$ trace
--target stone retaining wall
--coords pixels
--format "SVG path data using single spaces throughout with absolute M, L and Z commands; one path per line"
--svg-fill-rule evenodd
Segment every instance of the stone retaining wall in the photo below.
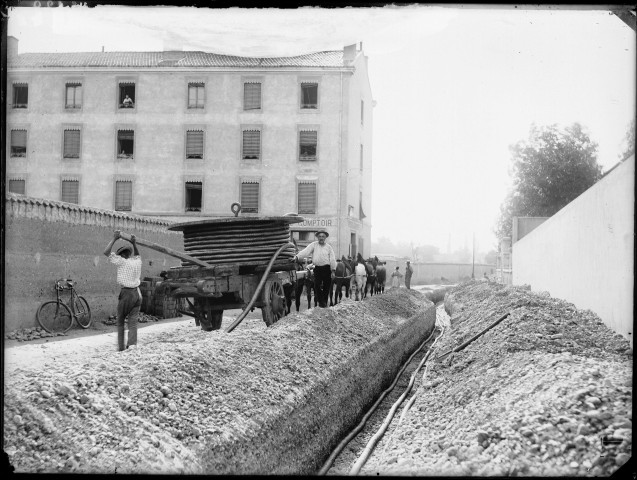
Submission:
M 183 238 L 181 232 L 170 232 L 165 229 L 171 224 L 159 219 L 35 198 L 10 193 L 6 195 L 5 212 L 5 284 L 4 329 L 8 331 L 37 325 L 35 314 L 39 305 L 46 300 L 55 299 L 54 280 L 61 278 L 71 278 L 77 282 L 77 291 L 89 301 L 95 323 L 116 312 L 118 288 L 115 279 L 115 269 L 102 254 L 115 229 L 183 252 Z M 163 270 L 180 264 L 179 260 L 140 246 L 140 252 L 143 261 L 142 276 L 156 276 Z M 124 243 L 121 239 L 114 248 Z

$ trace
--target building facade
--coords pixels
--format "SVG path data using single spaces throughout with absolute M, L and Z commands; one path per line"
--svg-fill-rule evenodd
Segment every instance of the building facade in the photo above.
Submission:
M 231 203 L 240 202 L 243 216 L 298 213 L 307 220 L 291 227 L 300 246 L 311 242 L 318 227 L 326 229 L 337 255 L 370 254 L 371 238 L 372 116 L 373 104 L 365 54 L 353 44 L 341 50 L 312 53 L 295 57 L 253 58 L 187 51 L 64 53 L 18 53 L 18 39 L 9 36 L 7 47 L 7 84 L 6 169 L 8 190 L 14 193 L 177 221 L 199 220 L 231 215 Z

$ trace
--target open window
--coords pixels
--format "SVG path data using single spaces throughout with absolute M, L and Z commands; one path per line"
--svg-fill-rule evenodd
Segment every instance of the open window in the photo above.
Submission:
M 26 157 L 27 147 L 27 131 L 20 129 L 11 130 L 10 157 Z
M 118 130 L 117 135 L 117 158 L 124 159 L 134 159 L 134 130 Z
M 28 108 L 28 84 L 24 83 L 13 83 L 13 101 L 12 108 Z
M 80 109 L 82 106 L 82 84 L 77 82 L 66 83 L 65 104 L 65 109 Z
M 299 161 L 316 161 L 317 157 L 318 131 L 299 131 Z
M 189 181 L 185 183 L 185 212 L 200 212 L 202 208 L 202 182 L 197 182 Z
M 318 109 L 318 83 L 305 83 L 305 82 L 301 84 L 301 102 L 300 109 Z
M 120 109 L 131 108 L 135 108 L 136 96 L 136 92 L 135 83 L 131 82 L 123 82 L 119 84 L 119 88 L 118 103 Z

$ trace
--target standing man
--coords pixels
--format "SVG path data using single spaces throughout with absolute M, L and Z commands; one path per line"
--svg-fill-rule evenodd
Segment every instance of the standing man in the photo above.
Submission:
M 413 274 L 413 269 L 410 265 L 410 261 L 407 261 L 406 264 L 405 281 L 405 285 L 407 289 L 410 289 L 410 286 L 411 278 Z
M 318 240 L 311 243 L 294 257 L 294 261 L 305 258 L 312 255 L 312 262 L 315 266 L 314 271 L 314 282 L 315 294 L 318 299 L 319 307 L 326 308 L 332 279 L 334 277 L 336 268 L 336 259 L 332 246 L 326 243 L 326 239 L 330 234 L 324 230 L 318 230 L 315 235 Z
M 142 299 L 141 293 L 139 289 L 142 263 L 136 243 L 136 238 L 133 234 L 130 241 L 133 247 L 126 245 L 119 248 L 116 253 L 110 252 L 114 244 L 121 237 L 120 230 L 115 230 L 114 237 L 105 248 L 104 255 L 108 257 L 110 262 L 117 266 L 117 283 L 122 287 L 118 299 L 117 315 L 118 337 L 118 351 L 125 350 L 124 342 L 125 330 L 125 320 L 128 316 L 128 340 L 126 348 L 135 347 L 137 343 L 137 321 Z

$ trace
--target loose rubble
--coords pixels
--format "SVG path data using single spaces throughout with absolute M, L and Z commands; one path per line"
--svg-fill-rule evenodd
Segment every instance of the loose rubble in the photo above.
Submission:
M 396 346 L 418 341 L 412 333 L 423 321 L 414 315 L 433 305 L 416 293 L 403 290 L 359 302 L 347 300 L 332 309 L 314 309 L 285 317 L 269 329 L 262 322 L 241 324 L 231 335 L 222 331 L 204 332 L 175 323 L 175 327 L 148 337 L 144 343 L 123 352 L 97 351 L 89 356 L 57 356 L 42 368 L 19 367 L 5 377 L 4 448 L 16 472 L 59 473 L 234 473 L 311 472 L 314 467 L 302 455 L 313 455 L 318 463 L 329 443 L 324 438 L 335 433 L 360 410 L 356 402 L 368 402 L 370 398 L 348 398 L 348 406 L 332 391 L 375 391 L 367 383 L 381 380 L 376 364 L 368 364 L 369 355 L 380 355 L 387 364 L 400 361 L 400 355 L 390 358 Z M 297 452 L 294 445 L 301 441 L 312 441 L 313 452 Z M 359 369 L 366 384 L 351 383 Z M 273 465 L 286 451 L 298 454 Z M 326 411 L 333 417 L 325 421 Z
M 570 303 L 525 289 L 484 282 L 467 282 L 452 290 L 445 299 L 445 306 L 451 315 L 451 328 L 438 343 L 437 356 L 459 346 L 510 310 L 509 317 L 463 350 L 431 363 L 426 378 L 420 381 L 415 400 L 402 424 L 394 425 L 377 446 L 373 456 L 360 472 L 364 475 L 517 476 L 608 476 L 628 461 L 632 454 L 632 351 L 627 340 L 608 329 L 593 312 L 576 308 Z
M 27 328 L 17 329 L 9 332 L 5 334 L 5 340 L 15 340 L 19 342 L 29 341 L 36 340 L 42 338 L 48 338 L 60 336 L 66 336 L 67 334 L 62 332 L 56 333 L 49 333 L 40 327 L 34 327 L 32 328 Z

